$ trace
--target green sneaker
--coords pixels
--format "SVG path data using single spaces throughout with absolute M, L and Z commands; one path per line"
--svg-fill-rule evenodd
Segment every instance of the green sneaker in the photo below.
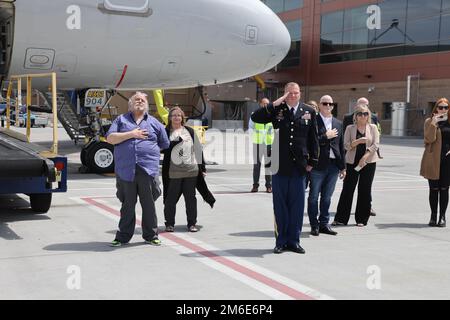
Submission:
M 122 243 L 121 242 L 117 240 L 113 240 L 110 244 L 111 247 L 118 247 L 122 246 Z
M 161 244 L 161 240 L 157 239 L 159 238 L 155 238 L 151 240 L 145 240 L 145 243 L 155 246 L 160 246 Z

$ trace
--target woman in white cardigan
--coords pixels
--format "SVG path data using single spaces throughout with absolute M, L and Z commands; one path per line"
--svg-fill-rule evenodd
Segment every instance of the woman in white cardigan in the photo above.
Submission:
M 355 218 L 357 226 L 366 226 L 370 216 L 371 202 L 371 190 L 376 168 L 376 163 L 379 158 L 377 152 L 379 145 L 379 133 L 376 125 L 371 124 L 371 113 L 369 109 L 366 105 L 359 105 L 355 108 L 354 117 L 354 124 L 347 127 L 344 136 L 344 146 L 347 152 L 346 157 L 347 176 L 345 177 L 333 225 L 347 225 L 350 217 L 350 213 L 352 206 L 354 191 L 358 184 L 358 194 Z

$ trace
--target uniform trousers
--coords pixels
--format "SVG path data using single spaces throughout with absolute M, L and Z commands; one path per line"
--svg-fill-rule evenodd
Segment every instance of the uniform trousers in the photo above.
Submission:
M 305 195 L 305 176 L 302 175 L 295 169 L 291 176 L 284 176 L 276 173 L 272 178 L 273 203 L 275 219 L 275 229 L 276 247 L 294 246 L 298 245 L 300 241 L 300 236 L 303 222 Z

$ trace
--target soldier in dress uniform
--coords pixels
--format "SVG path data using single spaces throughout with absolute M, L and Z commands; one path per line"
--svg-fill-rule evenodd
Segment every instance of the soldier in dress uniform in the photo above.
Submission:
M 272 123 L 276 131 L 272 152 L 272 185 L 276 243 L 274 253 L 279 254 L 286 250 L 302 254 L 306 252 L 300 245 L 300 237 L 303 221 L 305 194 L 305 176 L 318 162 L 319 147 L 317 130 L 316 113 L 314 109 L 300 102 L 301 95 L 300 87 L 297 83 L 291 82 L 285 86 L 285 94 L 265 108 L 261 108 L 253 113 L 251 117 L 252 121 L 259 123 Z

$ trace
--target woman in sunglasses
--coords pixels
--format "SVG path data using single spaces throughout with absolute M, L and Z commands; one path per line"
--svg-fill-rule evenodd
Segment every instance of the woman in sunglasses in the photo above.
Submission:
M 356 224 L 361 227 L 366 226 L 370 216 L 371 202 L 371 189 L 376 167 L 376 162 L 379 158 L 377 154 L 377 150 L 379 146 L 379 133 L 376 125 L 371 124 L 371 113 L 366 104 L 359 104 L 355 109 L 353 117 L 354 124 L 347 127 L 344 136 L 344 146 L 347 151 L 345 158 L 346 161 L 347 173 L 343 183 L 343 187 L 338 204 L 337 211 L 332 225 L 336 226 L 341 225 L 347 225 L 350 215 L 355 188 L 358 184 L 358 195 L 355 216 Z
M 450 168 L 450 132 L 449 101 L 445 98 L 441 98 L 436 103 L 432 111 L 431 117 L 425 120 L 424 129 L 424 136 L 425 148 L 421 163 L 420 175 L 428 179 L 429 185 L 429 202 L 431 210 L 431 217 L 429 222 L 429 226 L 446 227 L 446 221 L 445 215 L 449 200 Z M 439 202 L 439 221 L 437 221 L 437 212 Z

